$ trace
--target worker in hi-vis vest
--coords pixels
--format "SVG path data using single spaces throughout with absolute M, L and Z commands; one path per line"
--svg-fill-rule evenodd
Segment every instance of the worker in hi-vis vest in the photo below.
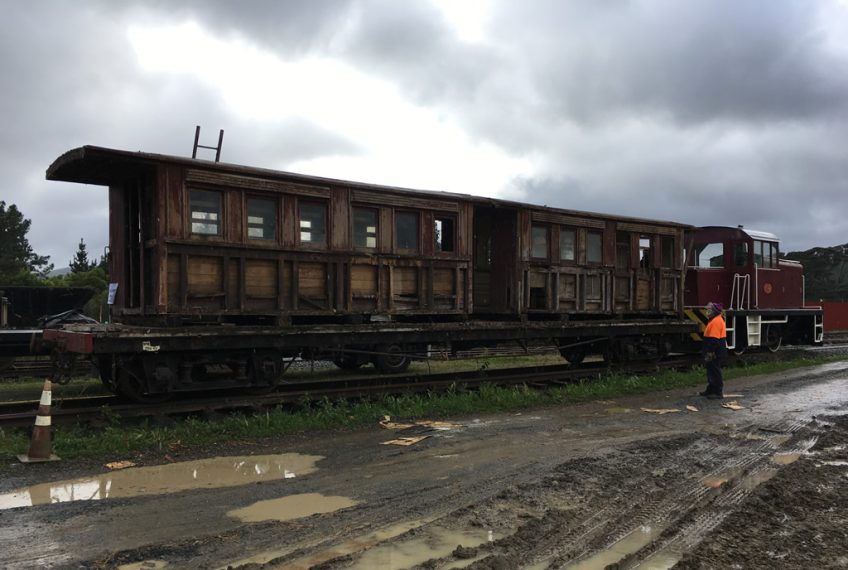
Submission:
M 718 303 L 711 302 L 706 306 L 708 321 L 703 336 L 702 349 L 708 384 L 706 389 L 699 395 L 714 399 L 723 399 L 723 379 L 721 369 L 721 363 L 727 354 L 726 335 L 726 326 L 722 312 L 723 306 Z

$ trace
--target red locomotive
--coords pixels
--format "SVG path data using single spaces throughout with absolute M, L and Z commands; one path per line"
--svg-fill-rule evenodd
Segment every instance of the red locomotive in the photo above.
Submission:
M 720 302 L 726 309 L 728 348 L 739 353 L 749 348 L 763 347 L 775 352 L 783 343 L 794 344 L 820 343 L 823 338 L 823 312 L 821 307 L 806 307 L 803 269 L 800 263 L 779 258 L 779 239 L 772 233 L 748 230 L 741 227 L 701 227 L 692 232 L 684 295 L 688 317 L 705 324 L 706 318 L 700 309 L 708 302 Z

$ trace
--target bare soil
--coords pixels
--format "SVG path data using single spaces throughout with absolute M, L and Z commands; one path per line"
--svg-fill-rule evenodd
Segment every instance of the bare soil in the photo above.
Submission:
M 126 459 L 145 465 L 215 456 L 297 453 L 322 456 L 315 472 L 292 478 L 218 489 L 202 489 L 127 498 L 68 502 L 0 510 L 0 566 L 12 568 L 114 568 L 135 562 L 150 568 L 315 568 L 326 570 L 357 568 L 475 569 L 552 568 L 848 568 L 848 489 L 848 417 L 841 415 L 848 404 L 848 363 L 838 363 L 769 376 L 733 381 L 727 388 L 742 409 L 723 408 L 727 401 L 706 400 L 688 389 L 630 398 L 496 415 L 450 418 L 460 426 L 445 430 L 424 426 L 392 431 L 380 427 L 348 432 L 316 433 L 255 443 L 227 442 L 205 449 L 176 449 L 130 458 L 106 458 L 97 462 L 64 462 L 34 466 L 0 465 L 0 495 L 33 484 L 103 473 L 105 462 Z M 357 504 L 340 510 L 283 521 L 242 522 L 227 513 L 261 501 L 309 494 L 347 497 Z M 389 439 L 418 435 L 429 437 L 407 447 L 381 444 Z M 673 413 L 646 412 L 641 409 L 678 409 Z

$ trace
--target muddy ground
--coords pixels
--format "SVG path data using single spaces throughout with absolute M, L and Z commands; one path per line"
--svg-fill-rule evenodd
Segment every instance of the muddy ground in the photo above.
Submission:
M 775 375 L 732 381 L 725 391 L 738 395 L 720 402 L 701 398 L 691 389 L 593 403 L 496 415 L 450 418 L 454 425 L 391 426 L 347 432 L 312 434 L 250 444 L 227 442 L 202 450 L 173 445 L 153 455 L 109 458 L 97 463 L 69 461 L 35 466 L 0 465 L 0 566 L 12 568 L 318 568 L 323 570 L 397 568 L 443 569 L 644 568 L 848 568 L 848 417 L 841 416 L 848 405 L 848 363 L 837 363 Z M 130 459 L 138 466 L 110 473 L 103 463 Z M 390 439 L 428 436 L 408 446 L 383 444 Z M 212 457 L 237 458 L 195 463 L 191 461 Z

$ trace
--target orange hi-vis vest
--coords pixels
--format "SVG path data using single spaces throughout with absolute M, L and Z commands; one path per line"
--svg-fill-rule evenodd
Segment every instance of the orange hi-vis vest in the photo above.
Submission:
M 707 338 L 723 339 L 726 338 L 726 325 L 724 319 L 719 314 L 710 320 L 705 329 L 703 336 Z

